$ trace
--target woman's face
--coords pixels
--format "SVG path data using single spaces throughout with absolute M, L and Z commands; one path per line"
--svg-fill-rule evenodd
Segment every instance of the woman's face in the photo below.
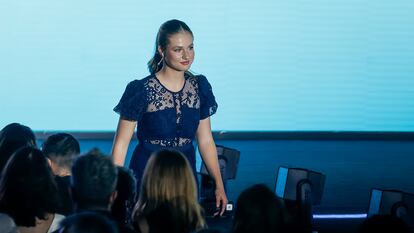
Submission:
M 193 41 L 193 37 L 188 31 L 184 31 L 171 35 L 169 38 L 169 42 L 166 47 L 165 51 L 160 51 L 161 54 L 163 54 L 165 64 L 169 67 L 177 71 L 187 71 L 190 67 L 194 59 L 195 54 L 194 49 Z

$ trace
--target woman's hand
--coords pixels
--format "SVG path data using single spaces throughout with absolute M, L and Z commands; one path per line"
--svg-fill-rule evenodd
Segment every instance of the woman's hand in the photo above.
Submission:
M 226 209 L 226 207 L 228 203 L 228 201 L 224 188 L 219 186 L 215 191 L 216 201 L 216 207 L 218 210 L 218 212 L 213 215 L 216 216 L 219 214 L 221 216 L 223 215 Z

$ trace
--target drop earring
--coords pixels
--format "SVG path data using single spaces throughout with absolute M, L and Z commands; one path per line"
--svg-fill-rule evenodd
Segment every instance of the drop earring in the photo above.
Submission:
M 160 61 L 157 63 L 157 67 L 159 67 L 163 62 L 164 58 L 162 57 Z

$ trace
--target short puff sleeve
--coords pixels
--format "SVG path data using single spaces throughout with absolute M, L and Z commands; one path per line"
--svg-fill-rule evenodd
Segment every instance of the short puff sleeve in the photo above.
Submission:
M 147 103 L 144 85 L 144 82 L 141 80 L 134 80 L 129 83 L 126 88 L 119 102 L 113 110 L 119 114 L 123 118 L 128 120 L 139 121 L 142 117 L 146 110 Z
M 218 104 L 216 103 L 214 95 L 212 91 L 212 87 L 204 75 L 199 75 L 197 76 L 198 80 L 198 84 L 200 101 L 200 119 L 204 119 L 216 113 L 218 106 Z

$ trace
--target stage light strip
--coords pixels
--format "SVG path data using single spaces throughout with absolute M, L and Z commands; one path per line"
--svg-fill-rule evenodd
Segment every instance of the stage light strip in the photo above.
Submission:
M 313 217 L 315 219 L 355 219 L 366 218 L 367 216 L 367 214 L 314 214 Z

